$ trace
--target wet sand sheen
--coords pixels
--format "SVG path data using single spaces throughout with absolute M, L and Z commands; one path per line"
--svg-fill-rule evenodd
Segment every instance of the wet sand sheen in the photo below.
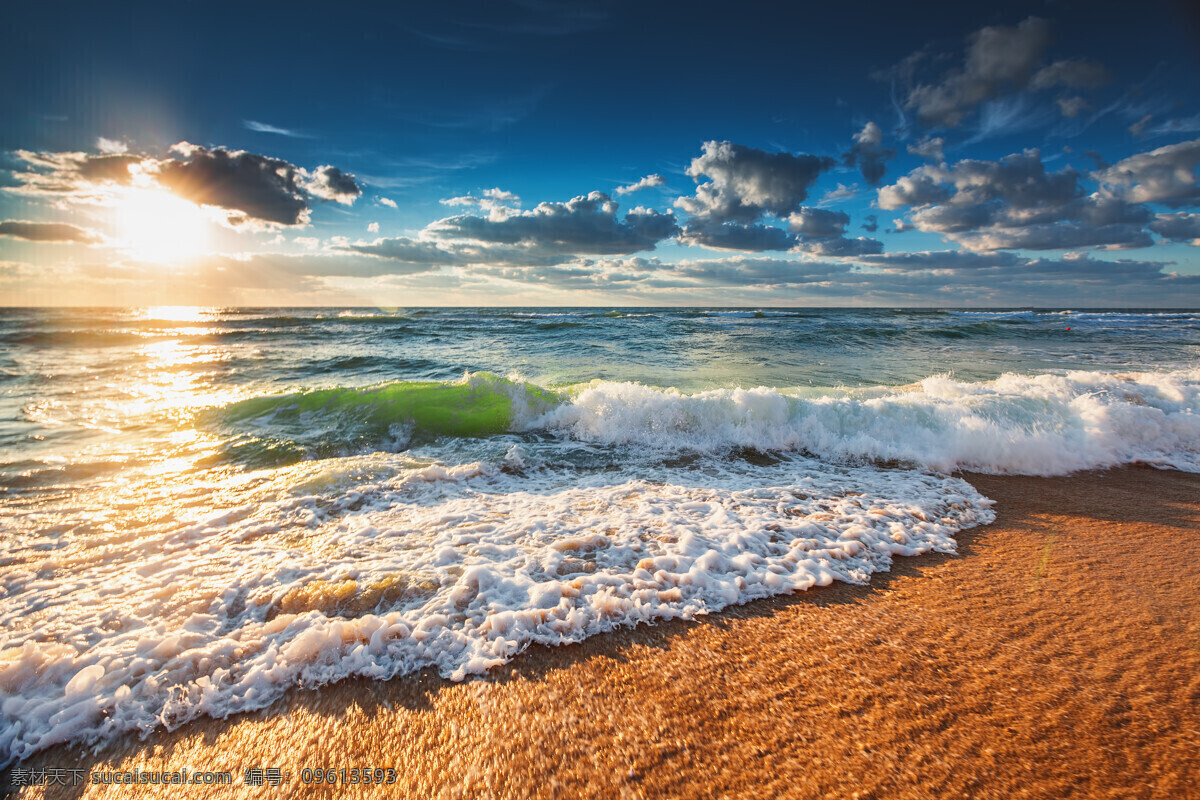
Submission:
M 299 781 L 302 767 L 395 767 L 399 778 L 386 795 L 406 797 L 929 797 L 1191 797 L 1200 790 L 1200 475 L 1129 468 L 1057 478 L 964 476 L 998 504 L 996 524 L 959 533 L 960 556 L 903 557 L 866 587 L 841 585 L 748 604 L 692 623 L 676 622 L 600 636 L 573 647 L 532 650 L 483 679 L 455 685 L 428 674 L 386 682 L 350 681 L 315 692 L 296 692 L 269 712 L 192 724 L 172 733 L 116 743 L 98 754 L 59 749 L 41 754 L 22 768 L 232 770 L 233 787 L 88 787 L 26 791 L 21 797 L 138 796 L 252 797 L 324 795 Z M 242 783 L 246 767 L 278 767 L 292 774 L 286 792 Z M 338 797 L 379 797 L 378 787 L 336 787 Z

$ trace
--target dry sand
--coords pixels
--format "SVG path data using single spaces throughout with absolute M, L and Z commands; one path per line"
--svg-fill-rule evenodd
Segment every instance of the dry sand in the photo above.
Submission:
M 865 587 L 841 585 L 754 603 L 691 623 L 677 622 L 596 637 L 578 646 L 532 650 L 483 679 L 454 685 L 427 674 L 386 682 L 352 681 L 315 692 L 297 692 L 272 710 L 116 744 L 98 755 L 55 749 L 24 765 L 87 769 L 229 769 L 236 775 L 230 788 L 99 787 L 25 791 L 21 797 L 272 797 L 276 796 L 523 797 L 1200 798 L 1200 476 L 1137 467 L 1051 479 L 970 475 L 965 477 L 999 503 L 996 524 L 959 534 L 960 555 L 904 559 Z M 395 767 L 399 782 L 389 787 L 304 787 L 298 778 L 305 767 Z M 291 783 L 277 789 L 244 785 L 243 769 L 258 766 L 291 771 Z

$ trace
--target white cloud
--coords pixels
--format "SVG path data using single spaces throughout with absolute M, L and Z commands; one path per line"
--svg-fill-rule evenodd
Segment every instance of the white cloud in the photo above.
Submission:
M 624 195 L 636 192 L 645 189 L 665 185 L 665 178 L 661 175 L 656 173 L 644 177 L 633 183 L 615 188 L 616 195 Z
M 703 146 L 704 153 L 692 161 L 686 173 L 699 182 L 704 176 L 710 179 L 698 185 L 694 197 L 680 197 L 674 204 L 694 217 L 701 217 L 713 222 L 754 223 L 766 212 L 782 218 L 797 210 L 807 197 L 813 184 L 821 174 L 836 165 L 833 159 L 805 154 L 773 153 L 729 142 L 708 141 Z
M 1095 173 L 1095 177 L 1107 188 L 1133 202 L 1152 202 L 1175 207 L 1200 203 L 1200 186 L 1197 182 L 1197 167 L 1200 163 L 1200 138 L 1160 148 L 1131 156 Z
M 128 147 L 123 141 L 108 139 L 104 137 L 98 137 L 96 143 L 96 147 L 101 153 L 110 155 L 128 153 Z

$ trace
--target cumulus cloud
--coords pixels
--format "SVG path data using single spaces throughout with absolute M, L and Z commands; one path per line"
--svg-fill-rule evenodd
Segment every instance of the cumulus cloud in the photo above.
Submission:
M 619 205 L 603 192 L 592 192 L 563 203 L 544 202 L 531 210 L 497 218 L 464 215 L 447 218 L 430 224 L 424 231 L 429 237 L 437 239 L 454 239 L 496 244 L 518 244 L 535 247 L 544 253 L 621 254 L 653 249 L 658 242 L 680 232 L 674 214 L 637 207 L 627 212 L 622 220 L 618 216 Z
M 1197 182 L 1197 166 L 1200 162 L 1200 139 L 1195 139 L 1131 156 L 1095 173 L 1096 179 L 1107 188 L 1132 202 L 1150 202 L 1175 207 L 1200 203 L 1200 186 Z
M 1080 172 L 1068 167 L 1055 172 L 1047 171 L 1038 151 L 1033 149 L 995 161 L 963 160 L 951 165 L 927 165 L 917 168 L 892 185 L 880 188 L 877 203 L 884 209 L 912 207 L 908 222 L 918 230 L 940 234 L 973 250 L 1010 249 L 1062 249 L 1088 247 L 1123 249 L 1149 246 L 1153 241 L 1144 228 L 1153 218 L 1153 213 L 1145 206 L 1106 191 L 1085 192 Z
M 877 194 L 877 205 L 884 210 L 892 210 L 910 206 L 923 206 L 948 200 L 952 192 L 942 184 L 939 178 L 943 173 L 925 168 L 919 168 L 900 178 L 893 185 L 881 187 Z
M 102 154 L 123 154 L 128 152 L 128 146 L 123 141 L 110 139 L 103 137 L 98 137 L 96 143 L 96 147 Z
M 29 170 L 14 173 L 19 185 L 12 191 L 30 194 L 48 194 L 83 198 L 95 196 L 98 188 L 105 184 L 130 185 L 134 179 L 130 169 L 143 163 L 143 157 L 125 154 L 111 154 L 91 155 L 80 152 L 64 152 L 52 153 L 17 150 L 15 154 L 19 160 L 29 165 Z
M 435 242 L 413 239 L 406 237 L 378 239 L 371 243 L 345 244 L 334 249 L 372 256 L 408 265 L 430 269 L 439 266 L 463 263 L 461 259 L 449 249 L 441 246 Z
M 1058 223 L 1006 228 L 998 226 L 955 238 L 967 247 L 979 250 L 1011 249 L 1046 250 L 1094 247 L 1104 249 L 1131 249 L 1152 246 L 1153 240 L 1141 226 L 1116 224 L 1096 227 L 1068 221 Z
M 289 226 L 307 223 L 309 207 L 302 175 L 296 167 L 285 161 L 243 151 L 213 150 L 184 143 L 175 147 L 184 157 L 158 162 L 155 171 L 157 182 L 182 197 L 198 204 L 218 207 L 230 211 L 229 222 L 236 225 L 257 221 Z
M 378 202 L 383 205 L 393 209 L 397 209 L 397 204 L 392 199 L 385 197 L 379 197 Z
M 244 151 L 208 148 L 180 141 L 165 158 L 145 154 L 117 153 L 94 155 L 73 152 L 57 153 L 17 152 L 17 157 L 30 166 L 27 171 L 15 174 L 20 185 L 11 191 L 29 194 L 49 194 L 81 202 L 106 202 L 106 188 L 115 185 L 166 189 L 194 203 L 222 210 L 228 223 L 235 225 L 299 225 L 308 223 L 311 200 L 315 198 L 349 204 L 362 193 L 354 177 L 333 166 L 320 166 L 311 173 L 286 161 Z
M 708 141 L 703 146 L 703 154 L 692 161 L 686 173 L 698 182 L 706 176 L 709 180 L 698 185 L 694 196 L 678 198 L 676 206 L 694 217 L 702 218 L 706 222 L 751 224 L 767 213 L 783 218 L 797 210 L 807 198 L 810 189 L 820 175 L 835 165 L 834 159 L 805 154 L 773 153 L 729 142 Z
M 843 234 L 851 219 L 847 213 L 812 207 L 802 207 L 786 219 L 792 233 L 771 225 L 759 224 L 744 225 L 728 222 L 718 223 L 703 219 L 691 223 L 681 232 L 679 239 L 683 244 L 699 245 L 713 249 L 748 252 L 779 251 L 786 250 L 830 257 L 847 257 L 882 252 L 882 242 L 867 238 L 848 238 Z
M 559 265 L 580 257 L 552 244 L 528 241 L 506 244 L 452 240 L 448 241 L 396 237 L 378 239 L 368 243 L 356 243 L 342 242 L 335 245 L 334 250 L 369 256 L 406 265 L 401 274 L 411 272 L 408 268 L 418 266 L 430 269 L 442 266 L 470 266 L 474 268 L 490 266 L 501 266 L 525 269 L 530 267 Z
M 895 150 L 882 147 L 882 131 L 876 123 L 868 122 L 853 138 L 854 143 L 851 148 L 843 157 L 846 166 L 858 166 L 866 182 L 872 186 L 876 186 L 881 182 L 886 170 L 886 162 L 895 157 Z
M 843 212 L 810 207 L 806 207 L 789 216 L 788 220 L 791 230 L 796 233 L 810 237 L 822 238 L 842 236 L 850 221 L 849 215 Z
M 616 195 L 624 195 L 650 188 L 665 185 L 665 178 L 661 175 L 656 173 L 644 177 L 633 183 L 615 188 Z
M 1159 214 L 1153 223 L 1149 225 L 1149 229 L 1169 240 L 1190 242 L 1193 246 L 1200 246 L 1200 214 L 1179 212 L 1171 214 Z
M 793 250 L 818 256 L 839 258 L 852 257 L 881 253 L 883 248 L 882 243 L 875 239 L 864 237 L 850 238 L 843 237 L 817 239 L 801 239 Z
M 864 222 L 860 227 L 868 232 L 872 233 L 878 230 L 878 221 L 877 216 L 872 214 L 864 217 Z
M 33 222 L 18 220 L 0 221 L 0 235 L 35 242 L 57 242 L 91 244 L 100 244 L 105 238 L 97 232 L 70 224 Z
M 495 187 L 482 191 L 481 196 L 465 195 L 439 200 L 442 205 L 453 206 L 475 207 L 485 211 L 505 211 L 521 205 L 521 198 L 514 193 Z M 506 214 L 497 214 L 501 218 Z
M 379 225 L 378 222 L 370 222 L 367 227 L 368 232 L 374 233 L 378 233 L 379 229 Z
M 302 187 L 310 194 L 323 200 L 333 201 L 345 205 L 351 205 L 362 193 L 353 176 L 333 166 L 325 165 L 317 168 L 311 173 L 300 170 Z
M 753 252 L 791 249 L 797 242 L 796 237 L 790 235 L 783 229 L 769 225 L 757 224 L 744 225 L 730 222 L 716 222 L 706 220 L 690 224 L 679 234 L 679 241 L 684 244 L 703 246 L 712 249 Z

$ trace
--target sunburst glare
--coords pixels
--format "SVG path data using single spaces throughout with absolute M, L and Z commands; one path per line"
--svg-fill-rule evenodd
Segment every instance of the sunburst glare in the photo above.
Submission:
M 135 257 L 152 261 L 177 262 L 202 254 L 211 245 L 212 221 L 201 207 L 167 192 L 136 187 L 122 194 L 116 207 L 116 221 L 120 239 Z

